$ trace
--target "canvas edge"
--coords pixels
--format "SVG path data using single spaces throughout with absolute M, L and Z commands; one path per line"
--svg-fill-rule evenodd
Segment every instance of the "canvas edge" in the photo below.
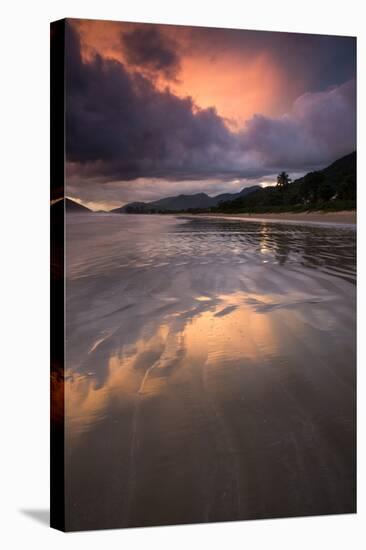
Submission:
M 65 19 L 50 23 L 50 196 L 51 200 L 50 215 L 50 256 L 51 260 L 50 303 L 50 335 L 51 339 L 50 376 L 50 526 L 65 532 L 65 467 L 64 454 L 65 448 L 64 437 L 65 433 L 64 418 L 64 362 L 65 358 L 64 347 L 65 326 L 64 303 L 64 230 L 65 226 L 64 197 L 64 182 L 65 119 L 64 115 L 65 107 L 64 77 L 65 57 Z

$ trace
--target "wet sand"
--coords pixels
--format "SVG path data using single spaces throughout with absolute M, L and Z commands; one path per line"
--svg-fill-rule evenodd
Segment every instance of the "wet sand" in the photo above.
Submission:
M 285 213 L 257 214 L 259 213 L 247 214 L 198 214 L 194 216 L 230 219 L 237 220 L 241 219 L 251 221 L 249 220 L 260 221 L 273 221 L 292 222 L 318 224 L 356 224 L 356 211 L 341 211 L 335 212 L 311 211 L 310 212 L 292 213 L 291 212 Z
M 238 222 L 221 219 L 180 219 L 168 216 L 72 215 L 67 216 L 67 259 L 66 436 L 66 525 L 68 530 L 188 523 L 355 512 L 355 230 L 350 228 Z

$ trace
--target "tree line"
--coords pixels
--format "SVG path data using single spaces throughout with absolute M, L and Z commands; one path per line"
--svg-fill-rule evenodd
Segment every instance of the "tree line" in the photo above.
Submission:
M 278 175 L 276 185 L 263 188 L 248 195 L 231 201 L 223 202 L 211 210 L 215 212 L 256 212 L 316 210 L 333 210 L 356 209 L 356 154 L 355 152 L 339 160 L 323 170 L 309 172 L 303 177 L 292 182 L 288 173 L 284 171 Z

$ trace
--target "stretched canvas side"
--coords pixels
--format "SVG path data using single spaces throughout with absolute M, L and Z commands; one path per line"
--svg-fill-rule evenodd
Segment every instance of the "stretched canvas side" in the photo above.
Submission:
M 51 23 L 51 111 L 50 115 L 51 125 L 51 149 L 50 153 L 51 199 L 50 225 L 51 229 L 51 386 L 51 403 L 50 442 L 51 446 L 50 497 L 50 526 L 61 530 L 65 530 L 65 517 L 64 434 L 64 340 L 65 335 L 64 326 L 64 186 L 64 75 L 65 47 L 65 24 L 64 19 Z

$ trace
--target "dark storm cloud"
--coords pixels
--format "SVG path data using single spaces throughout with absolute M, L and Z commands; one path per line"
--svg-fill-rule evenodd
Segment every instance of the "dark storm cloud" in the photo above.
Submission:
M 136 66 L 142 69 L 162 74 L 166 79 L 175 79 L 180 69 L 180 58 L 177 52 L 177 45 L 169 38 L 161 33 L 157 27 L 147 26 L 142 27 L 138 27 L 129 32 L 122 33 L 121 38 L 123 49 L 127 59 L 128 63 Z
M 284 168 L 300 171 L 323 166 L 355 148 L 355 92 L 354 81 L 319 92 L 305 94 L 296 100 L 292 110 L 286 115 L 276 119 L 258 115 L 249 120 L 240 133 L 231 132 L 214 109 L 198 109 L 189 98 L 179 98 L 168 89 L 158 90 L 150 79 L 138 72 L 129 72 L 122 63 L 97 55 L 88 61 L 81 59 L 79 38 L 75 30 L 67 25 L 66 106 L 67 140 L 66 149 L 69 171 L 73 181 L 126 181 L 138 178 L 162 178 L 173 181 L 178 180 L 241 178 L 255 178 Z
M 75 31 L 68 26 L 66 75 L 67 83 L 67 158 L 69 162 L 88 164 L 92 170 L 111 179 L 133 179 L 139 176 L 165 176 L 170 174 L 184 177 L 228 169 L 225 164 L 221 153 L 235 147 L 235 139 L 213 108 L 195 111 L 191 98 L 178 98 L 168 90 L 158 91 L 151 81 L 138 73 L 129 73 L 121 63 L 96 56 L 88 63 L 81 60 L 79 39 Z

